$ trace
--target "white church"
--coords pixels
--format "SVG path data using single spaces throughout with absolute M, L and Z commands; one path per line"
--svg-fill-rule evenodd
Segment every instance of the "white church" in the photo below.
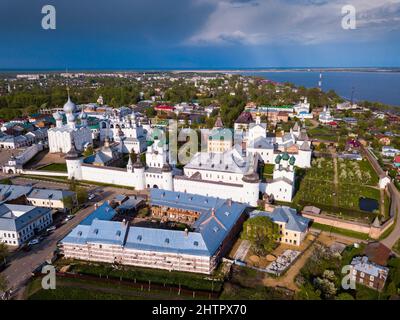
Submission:
M 104 119 L 100 122 L 100 140 L 104 142 L 106 138 L 121 144 L 121 149 L 123 153 L 129 153 L 133 150 L 134 152 L 138 154 L 146 151 L 146 132 L 142 124 L 138 121 L 134 112 L 130 114 L 118 115 L 116 113 Z
M 267 135 L 266 124 L 261 122 L 260 116 L 257 115 L 255 123 L 251 123 L 248 130 L 248 138 L 246 142 L 246 150 L 247 154 L 258 154 L 266 164 L 273 164 L 278 155 L 283 153 L 287 153 L 295 159 L 296 165 L 301 168 L 307 168 L 311 167 L 311 161 L 312 155 L 311 142 L 305 130 L 301 128 L 297 122 L 289 132 L 281 131 L 269 136 Z
M 142 190 L 150 188 L 158 188 L 168 190 L 229 199 L 254 206 L 258 206 L 258 200 L 265 195 L 279 201 L 291 202 L 293 197 L 295 181 L 294 158 L 285 153 L 277 156 L 273 177 L 270 181 L 262 182 L 260 178 L 261 164 L 261 157 L 257 154 L 244 155 L 237 148 L 221 153 L 198 152 L 184 168 L 183 173 L 179 170 L 172 168 L 169 163 L 168 154 L 168 145 L 162 141 L 157 139 L 147 148 L 146 157 L 146 165 L 142 164 L 138 157 L 134 164 L 130 158 L 126 168 L 120 168 L 95 165 L 86 161 L 74 147 L 66 154 L 66 160 L 69 178 L 133 187 L 138 190 Z
M 76 118 L 77 108 L 75 104 L 71 100 L 68 93 L 68 101 L 64 104 L 63 108 L 66 118 L 66 124 L 63 123 L 63 114 L 57 111 L 53 115 L 56 122 L 56 126 L 48 130 L 48 135 L 49 153 L 67 153 L 72 147 L 74 141 L 74 148 L 82 152 L 87 145 L 92 144 L 92 134 L 90 129 L 87 124 L 87 115 L 83 110 L 78 116 L 81 124 L 77 124 Z

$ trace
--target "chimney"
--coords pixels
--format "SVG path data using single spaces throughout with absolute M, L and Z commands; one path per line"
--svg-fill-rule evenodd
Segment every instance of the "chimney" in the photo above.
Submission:
M 94 206 L 96 210 L 98 207 L 98 203 L 95 203 Z
M 227 200 L 227 204 L 230 208 L 232 205 L 232 199 L 230 198 L 228 199 Z
M 215 216 L 215 208 L 212 208 L 211 215 L 214 216 Z
M 186 238 L 187 237 L 189 232 L 187 228 L 186 227 L 184 231 L 185 233 Z

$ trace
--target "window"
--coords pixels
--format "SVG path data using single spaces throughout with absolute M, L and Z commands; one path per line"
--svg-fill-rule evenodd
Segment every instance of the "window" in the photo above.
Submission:
M 374 281 L 374 276 L 371 275 L 370 277 L 370 281 Z
M 361 278 L 364 278 L 365 275 L 364 272 L 361 272 L 360 275 Z

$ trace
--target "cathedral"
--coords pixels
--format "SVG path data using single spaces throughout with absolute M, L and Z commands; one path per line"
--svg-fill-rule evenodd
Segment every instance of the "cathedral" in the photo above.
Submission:
M 56 126 L 48 130 L 48 140 L 50 153 L 67 153 L 72 147 L 73 142 L 76 148 L 81 152 L 87 145 L 92 144 L 92 134 L 87 124 L 87 114 L 83 111 L 76 117 L 77 110 L 76 105 L 71 100 L 68 93 L 68 101 L 64 104 L 63 109 L 66 119 L 66 124 L 63 123 L 63 114 L 57 111 L 53 115 L 56 122 Z M 78 116 L 80 123 L 79 126 L 76 121 Z
M 133 150 L 137 154 L 141 153 L 145 151 L 147 146 L 146 143 L 146 134 L 144 129 L 140 122 L 137 120 L 134 111 L 133 113 L 122 116 L 118 116 L 117 114 L 113 114 L 111 117 L 107 118 L 100 122 L 100 140 L 103 141 L 107 138 L 121 145 L 121 151 L 124 153 L 129 153 Z

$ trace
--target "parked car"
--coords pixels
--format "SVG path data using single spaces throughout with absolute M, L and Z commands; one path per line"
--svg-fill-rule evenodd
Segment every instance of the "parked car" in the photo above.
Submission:
M 50 226 L 52 227 L 48 227 L 46 230 L 46 232 L 50 232 L 55 230 L 58 228 L 55 226 Z
M 88 196 L 88 200 L 92 200 L 97 196 L 95 194 L 91 194 Z
M 27 243 L 29 244 L 27 245 L 31 246 L 36 245 L 40 243 L 40 240 L 37 238 L 33 239 Z
M 67 215 L 65 219 L 63 220 L 66 222 L 74 218 L 74 215 Z

